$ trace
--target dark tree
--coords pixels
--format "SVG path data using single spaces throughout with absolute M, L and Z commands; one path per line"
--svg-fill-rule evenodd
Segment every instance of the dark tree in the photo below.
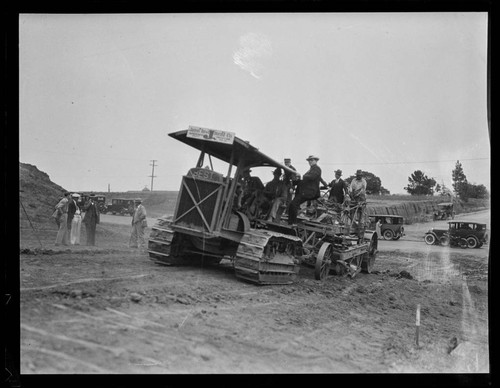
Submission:
M 484 185 L 482 184 L 478 185 L 467 183 L 467 197 L 470 198 L 485 199 L 489 197 L 489 195 L 488 191 Z
M 404 187 L 407 192 L 412 195 L 434 195 L 434 188 L 436 185 L 436 181 L 432 178 L 427 177 L 421 170 L 415 170 L 408 179 L 408 186 Z
M 461 163 L 457 160 L 455 167 L 452 171 L 452 178 L 453 184 L 452 184 L 454 192 L 461 200 L 467 201 L 468 197 L 469 185 L 465 174 L 462 167 Z
M 386 194 L 390 194 L 389 190 L 386 189 L 382 186 L 380 178 L 372 173 L 367 171 L 362 171 L 363 177 L 367 183 L 366 193 L 374 195 Z M 345 180 L 349 185 L 354 178 L 355 180 L 355 175 L 352 175 L 345 179 Z

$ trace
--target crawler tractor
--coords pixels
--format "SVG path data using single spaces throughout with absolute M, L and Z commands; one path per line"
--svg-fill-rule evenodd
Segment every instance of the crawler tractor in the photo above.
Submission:
M 158 264 L 173 265 L 193 263 L 219 263 L 224 257 L 234 261 L 235 274 L 239 278 L 258 284 L 289 284 L 294 282 L 299 271 L 302 251 L 302 242 L 299 237 L 272 231 L 251 228 L 249 218 L 236 207 L 238 187 L 245 169 L 262 166 L 279 168 L 292 173 L 293 171 L 264 154 L 247 142 L 240 139 L 230 132 L 190 126 L 188 130 L 170 133 L 169 136 L 201 151 L 196 166 L 190 169 L 182 178 L 175 210 L 173 217 L 161 217 L 152 228 L 148 243 L 149 257 Z M 212 157 L 227 163 L 226 175 L 213 170 Z M 204 167 L 207 158 L 210 168 Z
M 289 284 L 295 282 L 301 264 L 314 266 L 316 279 L 324 279 L 331 271 L 337 274 L 355 276 L 359 271 L 371 272 L 377 251 L 377 234 L 364 228 L 364 222 L 357 216 L 364 204 L 345 204 L 341 214 L 337 214 L 324 203 L 316 208 L 315 216 L 304 216 L 299 218 L 297 225 L 288 225 L 285 216 L 276 221 L 266 221 L 259 212 L 251 214 L 242 211 L 238 204 L 238 194 L 245 170 L 256 167 L 280 168 L 284 171 L 293 175 L 295 171 L 276 161 L 230 132 L 190 126 L 187 130 L 170 133 L 169 136 L 201 151 L 196 166 L 190 169 L 182 179 L 174 215 L 160 218 L 152 228 L 148 243 L 149 257 L 158 264 L 175 265 L 198 263 L 218 263 L 224 258 L 232 261 L 237 278 L 257 284 Z M 213 169 L 212 157 L 228 164 L 225 175 Z

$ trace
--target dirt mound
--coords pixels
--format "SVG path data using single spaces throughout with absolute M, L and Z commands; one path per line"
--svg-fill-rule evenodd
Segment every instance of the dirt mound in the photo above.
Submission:
M 39 170 L 36 166 L 24 163 L 20 163 L 19 168 L 19 190 L 20 202 L 19 206 L 20 216 L 20 222 L 21 226 L 27 224 L 28 220 L 26 214 L 27 213 L 30 220 L 39 224 L 53 223 L 50 216 L 52 214 L 54 207 L 62 196 L 62 194 L 65 190 L 64 188 L 51 181 L 48 174 Z

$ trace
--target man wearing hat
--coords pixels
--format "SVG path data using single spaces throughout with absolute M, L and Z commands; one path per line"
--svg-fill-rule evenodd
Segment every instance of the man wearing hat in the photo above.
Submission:
M 68 206 L 70 199 L 70 193 L 66 191 L 63 193 L 63 197 L 55 207 L 56 212 L 57 210 L 58 217 L 56 221 L 59 227 L 58 232 L 56 237 L 55 246 L 64 245 L 68 245 L 68 221 L 67 223 L 68 215 Z
M 309 162 L 310 168 L 300 180 L 300 174 L 297 174 L 299 179 L 295 195 L 288 208 L 288 224 L 292 225 L 296 223 L 297 213 L 302 203 L 319 198 L 320 194 L 320 190 L 319 186 L 321 179 L 321 170 L 317 163 L 319 159 L 317 156 L 311 155 L 306 159 Z
M 356 177 L 352 180 L 349 188 L 349 192 L 351 199 L 354 203 L 354 205 L 360 205 L 366 203 L 366 192 L 367 182 L 363 177 L 363 173 L 359 168 L 356 172 Z M 363 224 L 365 220 L 366 216 L 365 211 L 365 206 L 361 206 L 360 209 L 358 219 L 353 221 L 357 222 L 358 234 L 361 239 L 363 232 Z
M 240 202 L 242 207 L 244 211 L 250 211 L 253 215 L 256 209 L 254 205 L 255 200 L 260 196 L 264 188 L 263 184 L 259 177 L 254 177 L 250 175 L 252 169 L 245 169 L 243 172 L 243 179 L 241 185 L 242 196 Z
M 87 202 L 84 207 L 85 214 L 82 222 L 85 224 L 86 230 L 87 239 L 86 244 L 88 246 L 95 246 L 95 238 L 96 226 L 100 221 L 100 215 L 96 200 L 95 194 L 91 193 Z
M 366 191 L 367 183 L 363 176 L 362 170 L 357 169 L 355 178 L 351 182 L 349 189 L 351 199 L 357 202 L 366 202 Z
M 343 172 L 339 169 L 335 171 L 335 179 L 331 181 L 328 185 L 330 187 L 329 200 L 335 205 L 339 205 L 343 204 L 346 195 L 348 191 L 347 183 L 341 178 Z
M 70 195 L 68 206 L 67 225 L 69 235 L 72 227 L 72 221 L 77 208 L 77 206 L 76 202 L 78 194 L 74 193 Z
M 144 231 L 147 226 L 147 222 L 146 218 L 147 216 L 145 207 L 142 204 L 142 199 L 135 199 L 135 205 L 136 205 L 134 214 L 132 218 L 132 229 L 130 238 L 129 243 L 129 247 L 133 248 L 137 248 L 144 249 L 145 247 Z

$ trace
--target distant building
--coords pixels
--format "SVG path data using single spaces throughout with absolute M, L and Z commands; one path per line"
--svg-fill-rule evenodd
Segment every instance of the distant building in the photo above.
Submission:
M 150 190 L 146 185 L 142 190 L 142 192 L 150 191 Z

